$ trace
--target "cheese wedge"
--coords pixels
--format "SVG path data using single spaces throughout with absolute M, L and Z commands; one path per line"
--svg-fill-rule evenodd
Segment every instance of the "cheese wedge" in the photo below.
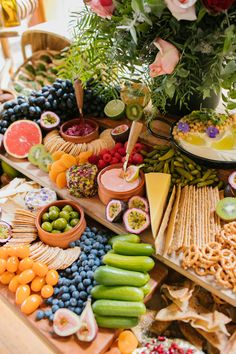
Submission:
M 145 175 L 146 189 L 146 193 L 148 198 L 150 209 L 151 224 L 152 232 L 154 239 L 155 239 L 159 230 L 167 199 L 170 187 L 171 179 L 171 175 L 163 173 L 149 173 Z

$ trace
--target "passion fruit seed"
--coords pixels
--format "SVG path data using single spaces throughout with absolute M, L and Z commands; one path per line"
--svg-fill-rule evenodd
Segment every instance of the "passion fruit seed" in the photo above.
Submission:
M 48 124 L 52 124 L 56 123 L 56 121 L 55 117 L 51 116 L 50 114 L 46 114 L 43 118 L 43 122 L 47 125 Z
M 145 215 L 141 214 L 136 211 L 133 211 L 129 213 L 128 218 L 128 222 L 131 227 L 135 230 L 139 229 L 146 223 L 146 219 Z

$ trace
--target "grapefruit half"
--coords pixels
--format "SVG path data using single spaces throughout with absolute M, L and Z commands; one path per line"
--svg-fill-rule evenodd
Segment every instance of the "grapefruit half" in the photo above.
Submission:
M 20 120 L 11 124 L 5 133 L 3 141 L 6 152 L 11 156 L 18 158 L 27 158 L 29 151 L 32 146 L 37 144 L 41 144 L 42 140 L 42 134 L 40 129 L 36 123 L 28 120 Z

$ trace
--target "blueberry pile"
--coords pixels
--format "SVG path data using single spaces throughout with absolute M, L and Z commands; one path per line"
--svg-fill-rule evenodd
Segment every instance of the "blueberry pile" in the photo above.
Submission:
M 71 247 L 79 246 L 81 249 L 81 253 L 77 261 L 76 261 L 69 267 L 62 271 L 59 271 L 59 279 L 58 283 L 54 288 L 54 295 L 45 301 L 47 305 L 51 306 L 51 309 L 45 310 L 46 311 L 40 310 L 37 312 L 36 319 L 39 320 L 46 318 L 52 321 L 55 312 L 60 308 L 66 308 L 79 315 L 83 312 L 82 311 L 86 304 L 87 299 L 90 295 L 91 290 L 95 283 L 93 276 L 95 271 L 102 263 L 102 258 L 111 248 L 111 246 L 107 244 L 108 239 L 105 231 L 100 231 L 95 227 L 90 228 L 88 226 L 79 240 L 70 244 Z
M 32 91 L 31 95 L 28 98 L 23 96 L 18 96 L 16 100 L 10 101 L 4 104 L 0 122 L 0 133 L 4 134 L 7 128 L 11 123 L 21 119 L 27 119 L 39 123 L 39 120 L 42 113 L 47 110 L 55 112 L 60 117 L 62 121 L 79 115 L 76 102 L 73 85 L 70 80 L 57 79 L 53 84 L 42 87 L 42 89 L 38 91 Z

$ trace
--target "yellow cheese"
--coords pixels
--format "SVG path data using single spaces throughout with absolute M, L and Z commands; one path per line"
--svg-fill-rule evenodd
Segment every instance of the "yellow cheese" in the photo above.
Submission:
M 146 174 L 145 173 L 146 191 L 149 203 L 150 209 L 151 225 L 153 237 L 156 238 L 161 222 L 165 207 L 170 187 L 171 179 L 171 175 L 163 173 L 150 173 Z

